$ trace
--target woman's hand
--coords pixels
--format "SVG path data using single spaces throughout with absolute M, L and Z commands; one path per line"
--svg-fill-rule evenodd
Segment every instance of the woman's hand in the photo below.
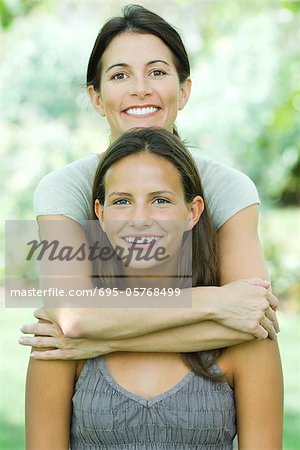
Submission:
M 231 328 L 250 334 L 258 339 L 262 339 L 269 337 L 276 340 L 276 333 L 279 332 L 279 326 L 275 311 L 278 305 L 278 299 L 271 293 L 270 282 L 262 280 L 258 278 L 249 278 L 232 282 L 225 285 L 220 288 L 224 296 L 223 301 L 218 302 L 217 309 L 213 319 L 225 326 Z
M 93 358 L 110 352 L 109 341 L 104 341 L 85 339 L 79 339 L 69 338 L 64 335 L 61 329 L 58 325 L 51 321 L 46 312 L 42 307 L 34 311 L 35 317 L 40 320 L 35 323 L 24 325 L 20 330 L 25 334 L 32 334 L 35 336 L 24 336 L 19 339 L 19 343 L 26 346 L 30 346 L 43 349 L 47 348 L 50 350 L 38 351 L 34 350 L 31 354 L 31 358 L 45 360 L 79 360 Z

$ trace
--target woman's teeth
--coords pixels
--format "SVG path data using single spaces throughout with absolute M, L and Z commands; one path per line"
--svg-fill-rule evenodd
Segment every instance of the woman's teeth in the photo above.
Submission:
M 137 116 L 150 114 L 155 112 L 159 109 L 156 107 L 146 107 L 142 108 L 130 108 L 126 110 L 126 113 L 130 114 L 128 115 L 133 115 Z
M 153 236 L 154 237 L 139 237 L 141 238 L 133 237 L 126 237 L 124 238 L 126 242 L 130 243 L 141 244 L 149 244 L 153 242 L 156 242 L 161 237 L 157 237 Z

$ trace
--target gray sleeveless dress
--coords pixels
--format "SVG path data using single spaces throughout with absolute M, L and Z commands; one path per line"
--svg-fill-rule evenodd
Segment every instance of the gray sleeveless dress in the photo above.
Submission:
M 124 389 L 113 380 L 107 368 L 103 356 L 85 361 L 84 367 L 76 384 L 73 399 L 73 407 L 71 431 L 71 450 L 78 450 L 194 450 L 227 450 L 232 449 L 232 442 L 236 433 L 234 395 L 233 391 L 226 381 L 220 382 L 215 382 L 189 372 L 179 383 L 169 390 L 149 400 L 140 397 Z M 219 366 L 214 365 L 212 369 L 220 374 Z

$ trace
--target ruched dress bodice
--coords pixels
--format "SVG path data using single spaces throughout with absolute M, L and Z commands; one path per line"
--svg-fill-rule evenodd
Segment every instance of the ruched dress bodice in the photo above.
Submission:
M 73 400 L 73 409 L 71 431 L 71 450 L 78 450 L 191 450 L 227 450 L 232 449 L 232 442 L 236 433 L 234 395 L 233 391 L 226 381 L 216 382 L 188 372 L 182 380 L 171 389 L 149 400 L 143 398 L 128 391 L 115 382 L 109 372 L 103 357 L 86 360 L 84 367 L 76 384 Z M 213 370 L 219 372 L 218 366 L 214 365 Z

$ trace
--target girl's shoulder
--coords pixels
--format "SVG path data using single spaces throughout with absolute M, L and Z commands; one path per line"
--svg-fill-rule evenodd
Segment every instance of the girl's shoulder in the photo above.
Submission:
M 260 374 L 262 377 L 264 372 L 274 373 L 276 367 L 280 366 L 280 358 L 277 340 L 272 340 L 268 338 L 262 340 L 256 339 L 232 346 L 227 348 L 221 357 L 219 358 L 217 363 L 225 377 L 229 385 L 233 387 L 234 381 L 240 377 L 259 378 Z

